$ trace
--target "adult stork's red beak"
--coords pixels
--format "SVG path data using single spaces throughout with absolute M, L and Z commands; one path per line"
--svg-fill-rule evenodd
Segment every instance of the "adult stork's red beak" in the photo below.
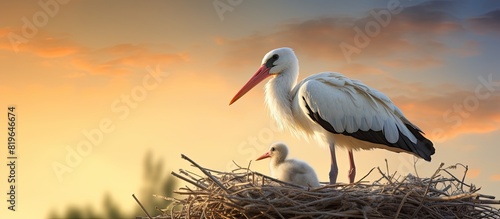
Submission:
M 233 98 L 230 102 L 229 105 L 230 105 L 236 101 L 258 84 L 265 79 L 270 76 L 269 72 L 270 68 L 267 68 L 265 64 L 263 64 L 258 70 L 250 79 L 239 91 Z
M 256 161 L 257 161 L 267 158 L 271 157 L 270 152 L 266 152 L 266 153 L 256 159 Z

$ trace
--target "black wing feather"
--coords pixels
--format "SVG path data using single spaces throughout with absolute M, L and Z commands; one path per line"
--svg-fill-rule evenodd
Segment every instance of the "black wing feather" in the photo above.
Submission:
M 355 132 L 351 133 L 345 131 L 341 133 L 337 132 L 330 123 L 322 118 L 321 117 L 318 112 L 315 112 L 311 109 L 306 100 L 305 97 L 302 97 L 306 105 L 305 105 L 308 111 L 308 115 L 312 120 L 316 122 L 329 132 L 337 134 L 341 134 L 353 137 L 359 140 L 365 141 L 377 144 L 382 144 L 391 147 L 399 148 L 412 153 L 426 160 L 427 161 L 431 161 L 431 157 L 435 152 L 435 148 L 433 147 L 433 143 L 422 135 L 422 132 L 414 128 L 410 124 L 405 124 L 409 131 L 417 138 L 417 143 L 414 143 L 409 140 L 409 138 L 401 133 L 398 127 L 399 136 L 398 141 L 394 143 L 388 142 L 384 135 L 383 131 L 377 131 L 371 130 L 365 131 L 359 130 Z

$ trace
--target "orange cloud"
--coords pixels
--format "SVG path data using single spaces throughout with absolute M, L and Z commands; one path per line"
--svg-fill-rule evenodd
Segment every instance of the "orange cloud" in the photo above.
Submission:
M 69 36 L 52 36 L 40 29 L 37 35 L 23 43 L 19 44 L 15 48 L 7 37 L 3 37 L 0 43 L 0 49 L 15 52 L 35 55 L 42 58 L 52 58 L 43 61 L 43 65 L 50 66 L 50 62 L 60 62 L 58 58 L 62 59 L 68 69 L 76 73 L 67 74 L 63 77 L 81 77 L 85 75 L 120 75 L 130 73 L 136 71 L 138 67 L 142 70 L 145 66 L 158 64 L 163 66 L 183 62 L 189 61 L 189 54 L 181 52 L 172 52 L 173 47 L 166 45 L 128 44 L 120 44 L 102 48 L 92 49 L 81 45 L 71 40 Z M 1 28 L 0 35 L 6 36 L 11 33 L 17 33 L 9 28 Z
M 412 98 L 405 96 L 399 96 L 391 98 L 401 109 L 409 119 L 422 128 L 426 135 L 436 142 L 440 142 L 463 134 L 474 133 L 486 133 L 498 130 L 500 127 L 500 113 L 498 110 L 498 104 L 500 101 L 500 96 L 493 93 L 487 98 L 481 99 L 476 96 L 474 92 L 457 89 L 446 92 L 441 91 L 441 95 L 429 95 L 425 96 L 419 95 L 410 95 Z M 422 85 L 415 84 L 418 88 L 414 90 L 425 89 L 433 89 Z M 437 94 L 440 88 L 436 87 L 436 91 Z M 428 90 L 428 94 L 433 92 Z
M 17 53 L 30 53 L 45 58 L 50 58 L 66 56 L 80 52 L 85 49 L 83 47 L 70 41 L 68 37 L 63 35 L 64 36 L 54 37 L 39 29 L 37 33 L 33 38 L 25 38 L 19 29 L 7 28 L 9 27 L 0 29 L 0 37 L 3 37 L 0 41 L 0 49 L 11 51 Z
M 20 45 L 20 49 L 23 51 L 29 51 L 34 53 L 41 57 L 48 58 L 67 56 L 80 52 L 84 51 L 86 49 L 81 46 L 72 42 L 66 37 L 57 37 L 59 38 L 48 36 L 41 36 L 36 38 L 25 44 Z
M 470 179 L 474 179 L 478 177 L 481 171 L 479 170 L 481 169 L 476 168 L 472 168 L 468 170 L 467 173 L 467 177 Z
M 8 27 L 2 27 L 4 28 L 0 28 L 0 37 L 3 37 L 1 38 L 8 36 L 6 35 L 12 31 L 12 29 Z
M 429 2 L 422 4 L 405 8 L 398 14 L 392 14 L 385 26 L 373 16 L 373 12 L 378 13 L 379 10 L 373 10 L 364 17 L 360 18 L 352 17 L 326 17 L 299 22 L 286 24 L 276 27 L 276 32 L 266 34 L 260 33 L 238 39 L 226 39 L 219 37 L 215 39 L 216 44 L 227 49 L 227 57 L 221 65 L 249 65 L 248 60 L 242 60 L 239 54 L 244 54 L 248 57 L 260 57 L 266 52 L 273 48 L 287 46 L 296 49 L 298 54 L 313 60 L 320 59 L 336 63 L 343 63 L 351 61 L 358 62 L 364 62 L 376 59 L 390 65 L 403 65 L 407 63 L 414 66 L 425 67 L 440 65 L 442 61 L 443 53 L 453 55 L 455 51 L 441 36 L 464 30 L 461 23 L 446 12 L 452 3 L 446 2 Z M 374 22 L 378 22 L 379 29 L 374 36 L 367 36 L 367 24 Z M 468 47 L 475 46 L 469 42 Z
M 148 65 L 169 65 L 171 64 L 189 61 L 189 55 L 186 53 L 167 53 L 155 50 L 149 45 L 120 44 L 81 54 L 73 58 L 72 63 L 78 68 L 91 74 L 123 74 L 132 72 L 135 68 L 143 68 Z
M 66 78 L 80 78 L 86 76 L 86 74 L 81 72 L 74 72 L 72 73 L 68 73 L 63 76 Z
M 3 27 L 1 28 L 0 29 L 0 49 L 4 50 L 8 50 L 10 51 L 14 49 L 8 36 L 9 36 L 9 34 L 14 32 L 14 29 L 9 27 Z
M 500 181 L 500 174 L 493 174 L 495 175 L 491 175 L 490 178 L 492 181 Z
M 432 67 L 438 66 L 442 64 L 444 62 L 434 57 L 429 56 L 425 57 L 421 57 L 412 59 L 400 59 L 402 58 L 389 59 L 383 62 L 384 65 L 394 68 L 405 68 L 416 69 Z

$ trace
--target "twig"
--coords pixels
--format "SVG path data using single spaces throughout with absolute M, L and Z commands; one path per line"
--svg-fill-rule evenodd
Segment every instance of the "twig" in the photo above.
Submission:
M 356 182 L 357 185 L 359 183 L 363 181 L 361 180 L 363 180 L 371 174 L 371 172 L 377 167 L 373 167 L 368 173 Z
M 243 168 L 241 166 L 237 164 L 234 160 L 232 160 L 233 164 L 235 164 L 239 169 Z
M 412 217 L 413 218 L 415 217 L 418 212 L 419 212 L 423 205 L 423 202 L 427 199 L 425 198 L 427 194 L 432 183 L 432 181 L 440 171 L 444 165 L 444 163 L 441 163 L 439 167 L 436 171 L 431 177 L 429 182 L 424 193 L 422 197 L 422 199 L 419 206 L 415 211 Z
M 267 203 L 280 217 L 280 218 L 285 219 L 285 217 L 283 217 L 283 216 L 280 212 L 280 211 L 276 209 L 274 205 L 270 203 L 268 199 L 264 196 L 264 193 L 263 195 L 261 191 L 261 194 L 263 198 Z
M 408 197 L 409 196 L 413 193 L 413 190 L 409 190 L 411 191 L 407 193 L 403 198 L 399 206 L 395 216 L 393 217 L 396 219 L 398 218 L 402 208 Z
M 390 175 L 389 168 L 387 159 L 385 157 L 384 161 L 385 160 L 387 175 L 391 176 Z
M 143 206 L 140 202 L 136 197 L 135 194 L 132 194 L 132 196 L 136 201 L 144 212 L 148 217 L 149 219 L 153 219 L 152 218 L 150 215 Z
M 181 156 L 182 158 L 187 160 L 198 168 L 208 177 L 222 189 L 227 193 L 229 193 L 229 189 L 228 191 L 226 187 L 225 187 L 215 178 L 208 172 L 203 168 L 192 160 L 183 154 L 181 154 Z
M 465 180 L 466 174 L 467 176 L 468 169 L 468 165 L 465 165 L 465 169 L 464 174 L 462 180 L 463 183 Z M 461 184 L 461 188 L 463 191 L 463 184 Z
M 495 199 L 495 196 L 490 195 L 478 194 L 478 197 L 482 197 L 490 199 Z
M 250 167 L 252 162 L 252 160 L 250 160 L 247 166 L 247 171 L 250 171 Z M 234 162 L 234 161 L 233 160 L 233 162 Z
M 198 187 L 198 188 L 205 189 L 206 189 L 206 187 L 195 182 L 189 179 L 174 172 L 171 172 L 172 175 L 176 177 L 192 184 Z
M 376 168 L 378 169 L 380 173 L 383 177 L 384 178 L 390 183 L 392 184 L 392 180 L 383 173 L 379 167 Z
M 413 158 L 414 160 L 414 165 L 413 165 L 416 176 L 419 177 L 418 171 L 417 170 L 416 165 L 419 160 L 419 159 L 415 157 Z

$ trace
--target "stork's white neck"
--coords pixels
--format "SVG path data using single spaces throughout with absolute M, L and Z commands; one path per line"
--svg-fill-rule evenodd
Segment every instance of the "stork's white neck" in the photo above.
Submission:
M 292 96 L 291 92 L 297 82 L 298 74 L 299 69 L 298 62 L 294 62 L 296 63 L 292 63 L 280 73 L 272 77 L 268 82 L 265 87 L 265 99 L 267 106 L 268 106 L 272 116 L 276 121 L 280 128 L 287 127 L 294 124 L 293 120 L 292 105 Z

